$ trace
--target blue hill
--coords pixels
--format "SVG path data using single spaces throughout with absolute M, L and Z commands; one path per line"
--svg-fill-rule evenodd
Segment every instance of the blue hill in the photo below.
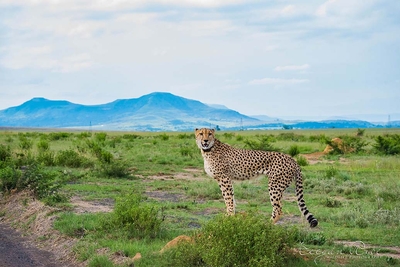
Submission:
M 138 98 L 126 99 L 120 99 L 109 103 L 98 105 L 84 105 L 72 103 L 64 100 L 50 100 L 43 98 L 34 98 L 24 103 L 19 106 L 13 107 L 0 111 L 0 126 L 7 127 L 85 127 L 90 126 L 101 129 L 140 130 L 185 130 L 203 126 L 213 126 L 228 127 L 237 126 L 241 124 L 257 124 L 259 120 L 229 109 L 220 109 L 214 108 L 195 100 L 188 99 L 174 95 L 170 93 L 156 92 Z

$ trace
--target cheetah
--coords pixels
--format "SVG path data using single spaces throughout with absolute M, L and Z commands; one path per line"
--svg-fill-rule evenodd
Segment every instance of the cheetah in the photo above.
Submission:
M 295 180 L 296 190 L 296 194 L 300 211 L 307 220 L 311 227 L 316 227 L 318 223 L 317 219 L 308 211 L 303 196 L 303 184 L 302 175 L 300 167 L 294 159 L 288 155 L 278 152 L 238 149 L 221 142 L 215 138 L 215 130 L 206 128 L 196 129 L 195 130 L 196 143 L 201 151 L 204 161 L 204 168 L 206 173 L 218 182 L 223 198 L 225 202 L 228 215 L 235 215 L 235 204 L 232 180 L 244 180 L 264 175 L 268 177 L 268 184 L 270 200 L 273 209 L 271 219 L 275 224 L 282 214 L 282 194 L 292 181 Z

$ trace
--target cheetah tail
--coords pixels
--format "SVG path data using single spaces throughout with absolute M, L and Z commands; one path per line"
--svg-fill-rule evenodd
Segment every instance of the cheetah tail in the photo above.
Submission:
M 303 194 L 303 180 L 301 170 L 299 170 L 296 176 L 296 194 L 300 211 L 304 217 L 305 217 L 312 228 L 317 226 L 318 222 L 316 218 L 314 217 L 312 213 L 310 213 L 306 206 Z

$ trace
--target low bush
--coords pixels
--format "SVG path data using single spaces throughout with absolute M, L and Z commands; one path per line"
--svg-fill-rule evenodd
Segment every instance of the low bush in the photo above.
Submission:
M 43 139 L 41 140 L 37 143 L 37 147 L 40 152 L 48 151 L 50 148 L 49 142 L 46 140 Z
M 163 220 L 161 212 L 157 207 L 146 202 L 140 194 L 131 194 L 116 199 L 115 209 L 114 210 L 111 221 L 113 225 L 126 229 L 130 238 L 154 238 L 161 233 L 161 227 Z
M 305 141 L 308 139 L 303 135 L 292 133 L 280 133 L 276 138 L 281 141 Z
M 293 157 L 299 154 L 300 152 L 300 150 L 298 146 L 297 145 L 294 145 L 290 146 L 288 153 L 290 155 Z
M 298 231 L 296 236 L 295 237 L 296 241 L 303 244 L 310 245 L 318 245 L 320 246 L 325 244 L 327 240 L 325 236 L 322 232 L 312 232 L 302 231 Z
M 23 150 L 30 150 L 33 146 L 33 142 L 32 140 L 27 138 L 27 137 L 23 135 L 19 135 L 19 147 Z
M 159 139 L 164 141 L 168 141 L 170 136 L 164 133 L 164 134 L 157 135 L 156 138 L 160 138 Z
M 116 160 L 114 160 L 110 162 L 101 162 L 100 165 L 100 172 L 106 176 L 108 177 L 123 178 L 129 176 L 128 166 L 125 162 Z
M 57 153 L 55 157 L 55 161 L 56 165 L 61 166 L 76 168 L 82 167 L 86 167 L 91 165 L 89 161 L 83 156 L 82 156 L 77 152 L 71 149 L 67 149 L 69 150 L 62 150 Z
M 183 242 L 178 246 L 171 249 L 162 255 L 164 266 L 216 266 L 220 267 L 241 266 L 285 266 L 288 259 L 293 257 L 289 249 L 293 246 L 298 233 L 294 228 L 289 229 L 278 225 L 273 225 L 268 218 L 262 215 L 250 214 L 238 214 L 234 216 L 218 216 L 208 222 L 197 235 L 193 236 L 194 242 Z
M 273 140 L 271 136 L 264 135 L 258 137 L 258 140 L 259 141 L 246 139 L 244 142 L 247 148 L 254 150 L 271 151 L 279 151 L 281 150 L 277 148 L 272 145 Z
M 300 155 L 296 157 L 296 159 L 297 163 L 301 166 L 308 166 L 309 164 L 308 160 L 303 156 Z
M 53 132 L 48 135 L 48 139 L 51 141 L 64 140 L 68 139 L 69 137 L 73 135 L 73 133 L 61 132 Z
M 55 164 L 55 153 L 52 151 L 39 151 L 38 156 L 37 154 L 36 160 L 40 163 L 44 164 L 46 166 L 54 166 Z
M 0 190 L 3 192 L 7 192 L 13 189 L 16 189 L 19 181 L 21 177 L 21 171 L 16 169 L 13 165 L 9 164 L 10 165 L 6 165 L 1 168 L 0 169 Z
M 374 149 L 380 154 L 389 155 L 395 155 L 400 154 L 400 134 L 390 134 L 392 135 L 379 136 L 375 138 L 376 144 L 373 145 Z
M 332 208 L 340 207 L 343 204 L 340 201 L 331 197 L 327 197 L 323 202 L 323 205 L 327 207 Z
M 332 149 L 329 154 L 340 154 L 355 153 L 359 153 L 364 151 L 366 146 L 369 144 L 361 138 L 356 136 L 350 136 L 346 135 L 344 136 L 340 136 L 338 140 L 326 140 L 326 144 L 330 146 Z
M 26 189 L 30 190 L 36 198 L 44 200 L 52 204 L 65 201 L 67 199 L 58 192 L 62 185 L 62 184 L 57 181 L 57 174 L 58 173 L 44 170 L 38 163 L 34 163 L 28 166 L 25 166 L 23 170 L 16 169 L 16 166 L 10 164 L 0 169 L 0 190 L 4 192 L 9 191 L 14 189 L 20 191 Z
M 95 140 L 98 142 L 103 143 L 105 142 L 107 137 L 107 133 L 103 132 L 99 132 L 101 133 L 95 133 Z
M 11 158 L 11 154 L 12 156 L 11 150 L 9 146 L 6 146 L 2 144 L 0 144 L 0 161 L 6 161 Z
M 178 139 L 194 139 L 194 135 L 193 134 L 189 134 L 183 133 L 184 134 L 179 134 L 177 135 Z

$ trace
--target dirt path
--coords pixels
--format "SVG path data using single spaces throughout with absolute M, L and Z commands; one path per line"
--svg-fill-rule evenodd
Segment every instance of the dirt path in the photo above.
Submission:
M 53 254 L 47 251 L 41 250 L 37 248 L 32 244 L 25 238 L 21 237 L 19 233 L 13 229 L 3 224 L 0 224 L 0 266 L 3 267 L 57 267 L 65 267 L 69 266 L 64 263 L 58 262 L 55 258 Z

